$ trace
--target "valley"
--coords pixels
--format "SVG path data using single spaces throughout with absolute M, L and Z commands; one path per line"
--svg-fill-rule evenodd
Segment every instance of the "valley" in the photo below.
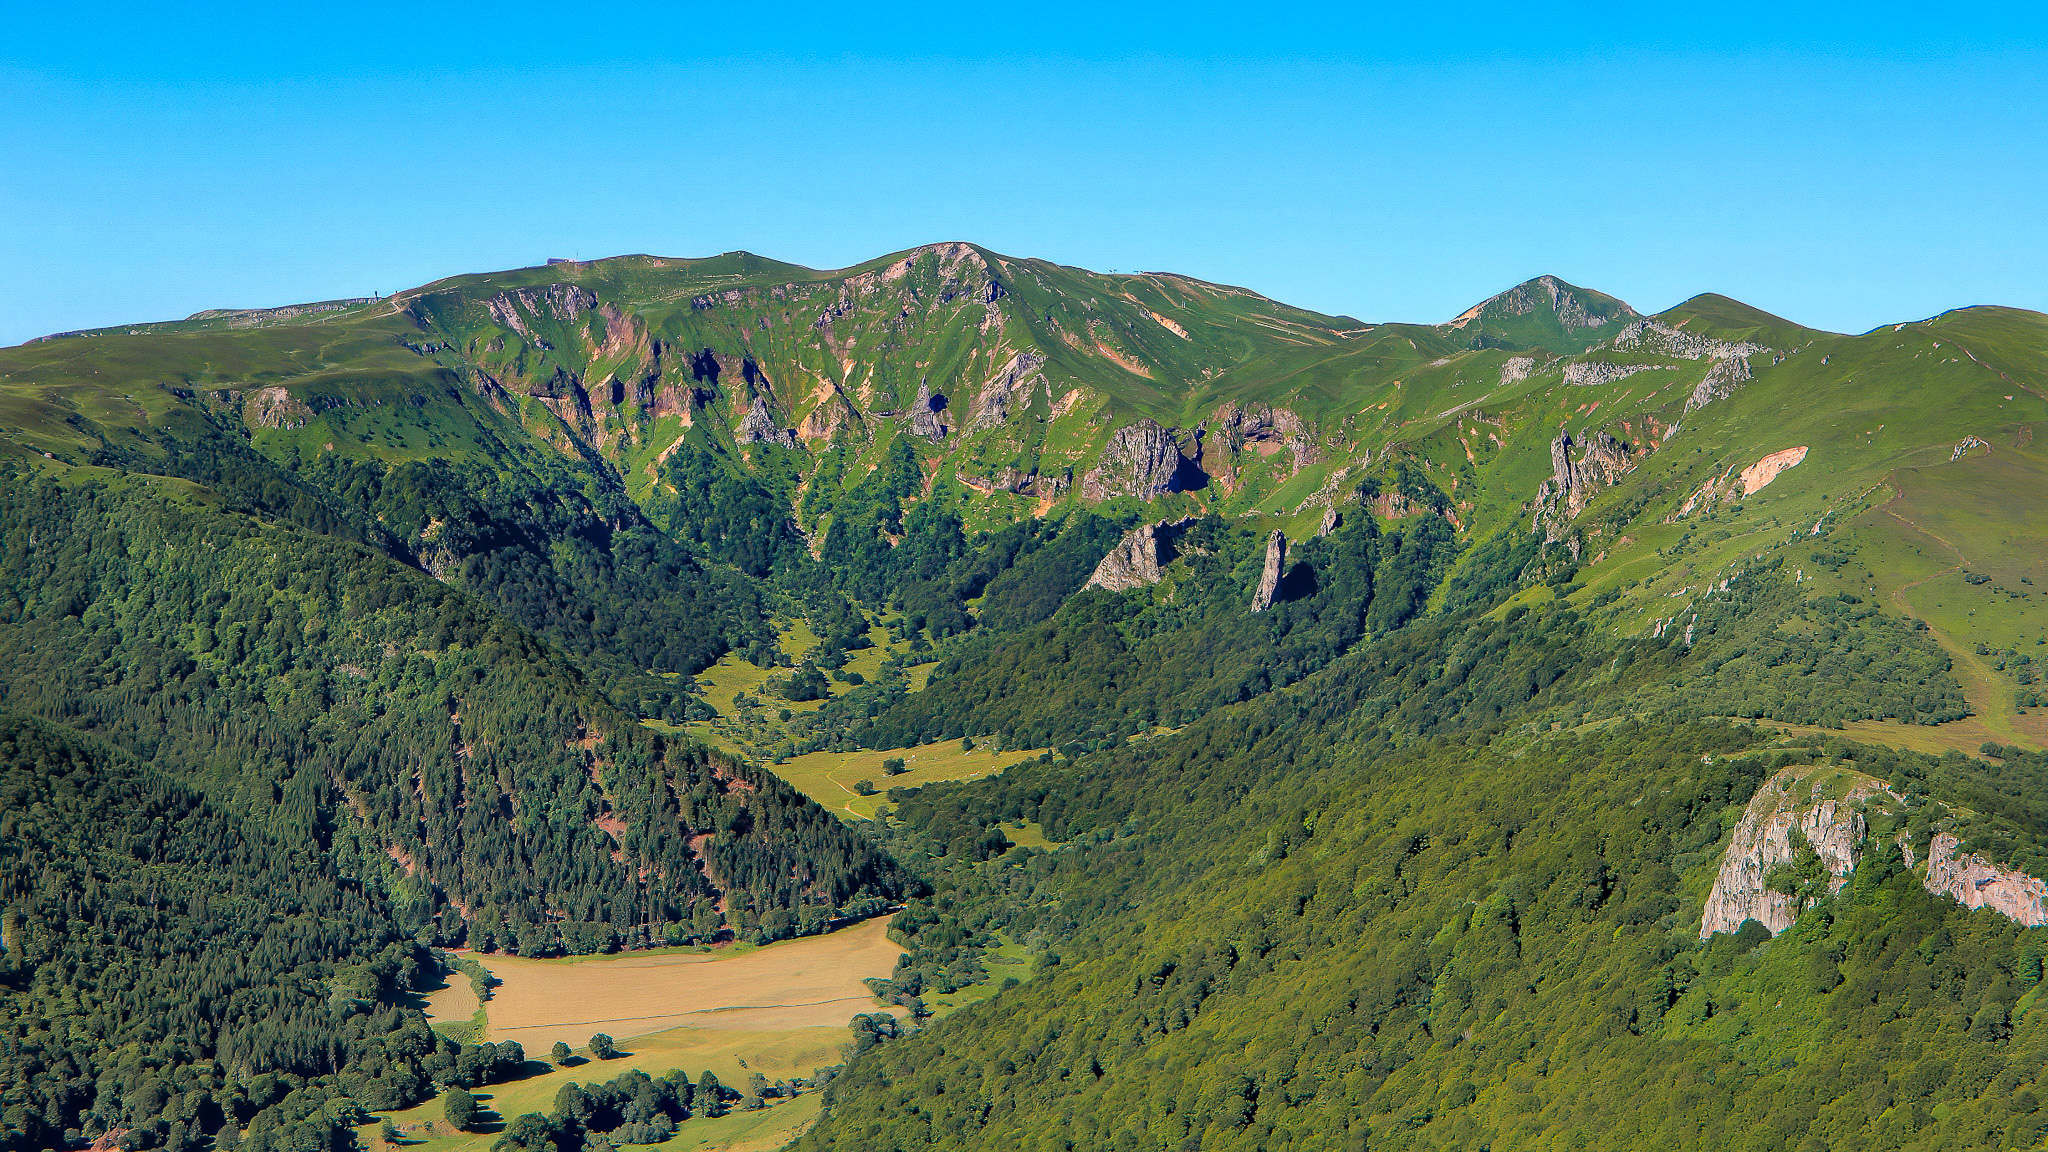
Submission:
M 0 352 L 0 1148 L 333 1149 L 356 1143 L 534 1152 L 634 1147 L 847 1149 L 2028 1148 L 2047 1132 L 2048 1019 L 2038 1011 L 2048 927 L 2028 902 L 2048 871 L 2048 458 L 2048 315 L 1980 306 L 1855 334 L 1821 331 L 1709 293 L 1656 313 L 1541 275 L 1437 324 L 1332 317 L 1184 275 L 1104 274 L 949 241 L 826 271 L 736 252 L 700 259 L 628 256 L 450 277 L 391 295 L 63 334 Z

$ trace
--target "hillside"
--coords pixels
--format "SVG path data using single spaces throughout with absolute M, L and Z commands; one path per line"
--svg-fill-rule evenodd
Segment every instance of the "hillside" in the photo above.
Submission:
M 1324 316 L 1183 275 L 1108 275 L 946 242 L 824 271 L 733 253 L 701 260 L 630 256 L 449 278 L 383 298 L 207 312 L 0 348 L 0 853 L 0 1106 L 10 1147 L 79 1146 L 122 1129 L 131 1147 L 327 1147 L 363 1117 L 522 1073 L 518 1055 L 434 1038 L 410 1002 L 451 946 L 528 957 L 807 935 L 886 912 L 910 956 L 878 993 L 905 1017 L 900 1039 L 867 1031 L 804 1147 L 1090 1147 L 1869 1146 L 2026 1147 L 2036 1140 L 2043 920 L 2028 902 L 2048 864 L 2048 685 L 2048 455 L 2048 316 L 1987 306 L 1853 335 L 1819 331 L 1710 293 L 1657 313 L 1542 275 L 1435 326 Z M 561 1111 L 522 1120 L 521 1148 L 610 1138 Z M 1032 954 L 1032 980 L 997 986 L 984 957 Z M 828 811 L 804 796 L 822 780 L 861 797 Z M 983 777 L 911 768 L 971 756 Z

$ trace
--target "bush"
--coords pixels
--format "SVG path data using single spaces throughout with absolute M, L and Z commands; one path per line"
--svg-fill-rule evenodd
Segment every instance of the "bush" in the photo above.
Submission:
M 588 1047 L 593 1058 L 600 1060 L 611 1060 L 619 1055 L 612 1037 L 603 1033 L 596 1033 L 590 1039 Z
M 448 1089 L 443 1098 L 444 1117 L 450 1125 L 460 1131 L 473 1131 L 480 1111 L 474 1096 L 466 1090 L 458 1087 Z
M 877 790 L 873 782 L 867 778 L 854 782 L 853 789 L 859 796 L 873 796 Z
M 908 770 L 904 759 L 899 757 L 892 757 L 882 760 L 882 768 L 885 776 L 893 776 L 903 774 Z
M 550 1059 L 552 1063 L 558 1066 L 564 1065 L 571 1057 L 571 1050 L 565 1042 L 557 1041 L 553 1045 L 550 1051 Z

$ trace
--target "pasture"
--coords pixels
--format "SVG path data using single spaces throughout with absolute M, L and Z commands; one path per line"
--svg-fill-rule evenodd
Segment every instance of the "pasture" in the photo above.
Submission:
M 405 1134 L 409 1147 L 424 1152 L 469 1152 L 488 1149 L 508 1120 L 529 1112 L 548 1113 L 562 1084 L 604 1082 L 635 1068 L 656 1076 L 678 1067 L 696 1077 L 708 1068 L 730 1087 L 742 1087 L 756 1070 L 774 1081 L 809 1076 L 817 1069 L 839 1063 L 849 1035 L 843 1021 L 838 1026 L 757 1032 L 675 1028 L 620 1043 L 620 1057 L 594 1062 L 580 1044 L 569 1065 L 554 1068 L 545 1063 L 546 1050 L 529 1050 L 529 1068 L 548 1070 L 517 1081 L 478 1089 L 475 1094 L 487 1113 L 483 1132 L 465 1133 L 448 1129 L 439 1099 L 387 1115 Z M 646 1147 L 707 1152 L 766 1152 L 786 1145 L 816 1118 L 823 1096 L 811 1091 L 756 1112 L 734 1111 L 723 1117 L 694 1116 L 683 1122 L 670 1142 Z M 360 1129 L 358 1138 L 365 1148 L 383 1148 L 377 1140 L 378 1123 Z
M 848 819 L 873 819 L 886 800 L 885 793 L 892 787 L 913 788 L 939 781 L 971 779 L 996 774 L 1008 766 L 1039 756 L 1038 750 L 997 752 L 980 749 L 965 750 L 958 740 L 904 749 L 878 751 L 816 752 L 790 758 L 786 763 L 766 766 L 817 803 Z M 906 771 L 896 776 L 885 775 L 883 761 L 893 758 L 903 759 Z M 863 779 L 874 785 L 875 794 L 862 797 L 854 787 Z

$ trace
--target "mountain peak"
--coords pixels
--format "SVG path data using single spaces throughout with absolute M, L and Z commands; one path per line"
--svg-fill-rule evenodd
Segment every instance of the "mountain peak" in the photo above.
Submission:
M 1640 316 L 1633 308 L 1616 298 L 1571 284 L 1547 273 L 1533 278 L 1482 301 L 1443 327 L 1464 334 L 1477 346 L 1516 348 L 1542 348 L 1565 355 L 1585 350 Z

